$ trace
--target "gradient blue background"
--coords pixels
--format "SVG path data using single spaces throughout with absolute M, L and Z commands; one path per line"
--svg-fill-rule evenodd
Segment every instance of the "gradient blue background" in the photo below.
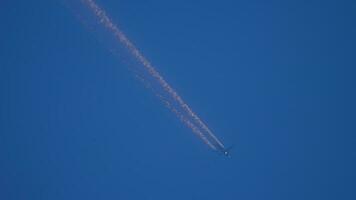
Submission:
M 0 200 L 79 199 L 172 199 L 234 200 L 239 199 L 356 199 L 355 101 L 356 31 L 356 4 L 350 1 L 229 1 L 102 0 L 98 2 L 165 77 L 226 145 L 235 145 L 230 160 L 211 151 L 185 127 L 151 94 L 135 80 L 125 66 L 85 27 L 61 1 L 13 1 L 1 1 L 0 14 Z

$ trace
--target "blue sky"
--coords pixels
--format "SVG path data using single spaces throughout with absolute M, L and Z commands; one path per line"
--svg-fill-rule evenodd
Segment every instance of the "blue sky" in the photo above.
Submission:
M 74 13 L 60 1 L 5 1 L 0 8 L 1 37 L 0 43 L 0 199 L 12 200 L 23 199 L 209 199 L 355 199 L 355 143 L 355 81 L 356 51 L 355 4 L 351 1 L 221 1 L 176 1 L 102 0 L 98 2 L 126 34 L 227 146 L 233 145 L 232 158 L 228 159 L 210 150 L 184 126 L 148 91 L 135 79 L 122 61 L 111 54 L 98 36 L 83 26 Z

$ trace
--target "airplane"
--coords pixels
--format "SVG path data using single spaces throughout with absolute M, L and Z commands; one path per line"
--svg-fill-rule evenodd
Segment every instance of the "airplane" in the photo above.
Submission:
M 232 157 L 230 156 L 230 152 L 233 146 L 231 146 L 227 148 L 224 148 L 220 151 L 222 152 L 224 156 L 228 157 Z

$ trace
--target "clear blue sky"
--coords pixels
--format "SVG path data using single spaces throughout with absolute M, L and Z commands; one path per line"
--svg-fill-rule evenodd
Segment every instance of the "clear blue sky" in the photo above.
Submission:
M 192 200 L 281 199 L 356 199 L 355 99 L 356 33 L 356 4 L 352 1 L 246 1 L 228 1 L 103 0 L 97 1 L 120 26 L 128 36 L 227 146 L 233 145 L 232 158 L 228 159 L 210 150 L 185 127 L 149 92 L 135 80 L 123 62 L 111 54 L 92 32 L 83 26 L 73 13 L 60 1 L 13 1 L 1 1 L 0 15 L 0 200 L 113 199 L 141 200 L 148 199 Z

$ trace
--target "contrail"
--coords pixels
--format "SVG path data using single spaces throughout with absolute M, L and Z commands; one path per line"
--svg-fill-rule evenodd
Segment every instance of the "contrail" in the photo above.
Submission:
M 189 128 L 206 144 L 211 148 L 215 150 L 220 150 L 225 149 L 224 145 L 217 138 L 213 133 L 207 126 L 192 110 L 183 100 L 177 93 L 166 81 L 147 59 L 143 55 L 117 26 L 112 21 L 108 16 L 105 11 L 101 8 L 92 0 L 81 0 L 84 4 L 88 6 L 102 26 L 112 34 L 128 51 L 143 67 L 150 77 L 150 78 L 154 79 L 165 92 L 165 93 L 170 99 L 166 98 L 158 93 L 155 93 L 163 103 Z M 169 101 L 173 99 L 173 102 Z M 176 104 L 177 108 L 174 108 Z
M 175 114 L 187 127 L 191 129 L 193 133 L 194 133 L 203 140 L 203 142 L 209 146 L 211 148 L 215 150 L 218 150 L 209 140 L 199 129 L 196 125 L 195 125 L 183 114 L 175 108 L 174 107 L 166 98 L 157 91 L 143 78 L 139 76 L 136 77 L 145 85 L 145 87 L 153 91 L 154 94 L 161 100 L 163 104 Z

